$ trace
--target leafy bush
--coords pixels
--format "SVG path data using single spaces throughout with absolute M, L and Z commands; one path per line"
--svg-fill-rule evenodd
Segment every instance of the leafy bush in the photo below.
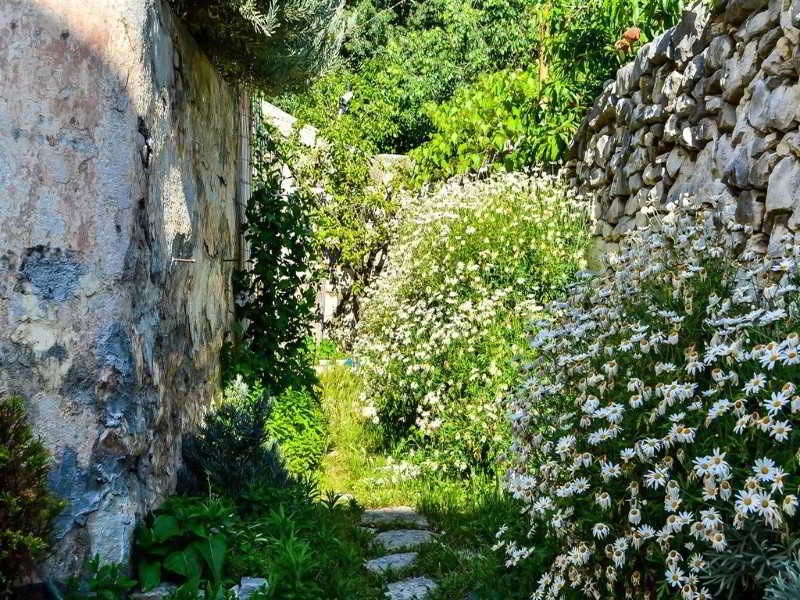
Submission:
M 362 575 L 368 536 L 354 526 L 358 516 L 358 510 L 333 498 L 329 501 L 320 501 L 315 489 L 306 487 L 304 493 L 275 501 L 267 489 L 267 497 L 251 500 L 246 509 L 247 518 L 237 529 L 234 553 L 230 556 L 230 572 L 234 577 L 251 576 L 255 573 L 267 578 L 270 584 L 265 597 L 271 600 L 315 600 L 321 598 L 348 600 L 352 598 L 381 598 L 379 581 L 366 580 Z
M 312 384 L 314 379 L 306 341 L 313 318 L 314 296 L 312 264 L 315 256 L 311 217 L 317 199 L 304 188 L 293 186 L 283 173 L 286 157 L 277 141 L 280 137 L 274 129 L 262 124 L 254 148 L 255 190 L 248 204 L 245 234 L 249 247 L 248 268 L 235 274 L 237 322 L 248 324 L 226 349 L 225 365 L 228 376 L 242 375 L 249 382 L 258 382 L 275 395 L 290 386 L 303 387 Z
M 89 599 L 102 600 L 118 600 L 128 597 L 130 592 L 135 588 L 137 582 L 126 575 L 122 565 L 111 563 L 103 564 L 97 555 L 83 566 L 86 573 L 85 592 L 81 592 L 81 581 L 75 577 L 68 579 L 67 588 L 64 595 L 64 600 L 85 600 Z
M 16 578 L 31 568 L 36 560 L 42 557 L 48 547 L 52 520 L 60 510 L 61 504 L 49 491 L 47 480 L 50 464 L 50 455 L 42 443 L 36 437 L 27 419 L 23 400 L 17 397 L 0 398 L 0 480 L 2 484 L 0 491 L 0 596 L 5 598 Z
M 730 528 L 726 530 L 727 547 L 723 550 L 707 552 L 705 556 L 706 566 L 700 577 L 701 585 L 708 587 L 716 598 L 731 600 L 744 596 L 763 597 L 764 592 L 791 561 L 800 544 L 800 539 L 791 539 L 780 532 L 765 531 L 761 523 L 753 520 L 744 523 L 740 529 Z
M 136 543 L 138 557 L 137 566 L 141 587 L 146 591 L 164 581 L 172 581 L 180 584 L 187 590 L 199 591 L 201 584 L 208 584 L 211 598 L 216 598 L 222 587 L 226 554 L 228 550 L 231 528 L 235 521 L 233 503 L 218 498 L 207 500 L 178 497 L 173 497 L 149 517 L 148 522 L 137 530 Z
M 274 138 L 268 142 L 279 147 L 279 154 L 291 171 L 299 195 L 315 200 L 309 203 L 309 219 L 314 231 L 314 253 L 306 258 L 317 260 L 305 267 L 323 277 L 335 287 L 339 298 L 335 323 L 325 333 L 335 335 L 344 348 L 349 345 L 352 327 L 360 316 L 360 300 L 364 290 L 382 270 L 398 204 L 392 184 L 375 181 L 372 176 L 374 148 L 356 135 L 353 121 L 347 118 L 337 119 L 334 107 L 331 116 L 333 123 L 324 133 L 324 140 L 312 149 L 300 144 L 295 134 L 286 139 Z
M 344 47 L 346 65 L 318 81 L 306 94 L 282 96 L 274 101 L 288 111 L 320 128 L 324 137 L 340 98 L 348 88 L 354 95 L 344 120 L 351 120 L 360 139 L 367 141 L 380 152 L 406 153 L 434 139 L 433 153 L 464 168 L 446 171 L 443 176 L 472 169 L 473 154 L 487 152 L 486 158 L 494 157 L 494 135 L 498 128 L 514 147 L 527 147 L 526 157 L 540 162 L 562 157 L 566 138 L 604 84 L 641 44 L 677 22 L 683 5 L 682 0 L 552 0 L 532 2 L 525 0 L 438 0 L 416 3 L 390 3 L 379 0 L 362 0 L 351 8 L 353 26 L 348 32 Z M 513 73 L 521 70 L 538 90 L 529 90 L 519 82 L 506 83 L 498 72 Z M 456 96 L 487 119 L 488 136 L 468 111 L 460 110 Z M 531 108 L 535 114 L 524 128 L 508 121 L 522 118 Z M 639 41 L 626 42 L 622 32 L 635 25 Z M 449 137 L 450 133 L 467 146 L 462 150 Z M 469 139 L 477 132 L 483 141 L 477 145 Z M 534 127 L 533 118 L 544 121 L 541 127 Z M 440 121 L 449 118 L 456 122 L 451 125 Z M 438 168 L 429 174 L 440 175 Z
M 582 262 L 582 251 L 587 239 L 585 213 L 570 200 L 565 185 L 557 177 L 509 174 L 484 181 L 452 181 L 439 191 L 408 201 L 400 231 L 391 251 L 389 269 L 372 290 L 358 332 L 359 342 L 356 348 L 365 385 L 367 415 L 375 417 L 390 440 L 409 437 L 432 452 L 432 466 L 463 471 L 476 467 L 490 468 L 508 436 L 501 399 L 517 382 L 515 356 L 525 352 L 524 314 L 537 302 L 549 299 L 563 289 Z
M 342 41 L 343 23 L 343 0 L 283 0 L 276 2 L 265 0 L 170 0 L 178 14 L 183 17 L 194 37 L 225 75 L 275 91 L 299 86 L 324 71 L 336 56 Z
M 470 171 L 476 172 L 491 166 L 502 167 L 509 171 L 518 171 L 529 165 L 555 161 L 561 156 L 570 143 L 579 123 L 580 113 L 575 110 L 579 98 L 569 81 L 560 80 L 545 82 L 527 71 L 501 71 L 481 78 L 476 84 L 461 89 L 445 104 L 428 108 L 434 131 L 431 140 L 411 152 L 420 175 L 425 180 L 439 180 Z
M 797 320 L 800 310 L 796 284 L 798 247 L 787 242 L 784 257 L 760 257 L 748 252 L 737 254 L 750 229 L 731 223 L 719 230 L 721 216 L 702 205 L 702 198 L 653 217 L 647 228 L 633 232 L 611 259 L 607 274 L 578 283 L 566 301 L 550 306 L 552 317 L 541 321 L 532 346 L 542 357 L 531 366 L 532 375 L 515 399 L 511 411 L 515 445 L 507 488 L 527 504 L 533 541 L 523 545 L 511 540 L 508 560 L 521 561 L 543 535 L 560 544 L 560 553 L 541 580 L 535 598 L 556 598 L 573 586 L 589 597 L 649 597 L 676 594 L 694 598 L 711 597 L 701 582 L 707 577 L 724 584 L 723 594 L 763 593 L 772 558 L 790 550 L 797 537 L 797 413 L 800 403 L 795 387 L 799 374 Z M 719 579 L 735 574 L 727 585 Z
M 324 339 L 314 346 L 314 359 L 316 365 L 322 360 L 337 360 L 346 358 L 346 355 L 342 352 L 334 341 L 328 339 Z
M 774 579 L 767 588 L 765 596 L 766 600 L 791 600 L 800 597 L 800 559 L 796 555 L 792 560 L 786 561 L 782 570 Z
M 240 495 L 255 483 L 266 483 L 276 486 L 288 485 L 288 475 L 281 461 L 276 444 L 270 438 L 266 424 L 270 411 L 271 401 L 262 388 L 256 386 L 251 388 L 239 377 L 227 388 L 225 400 L 209 412 L 198 432 L 185 437 L 183 441 L 184 470 L 181 476 L 180 487 L 184 492 L 201 493 L 209 488 L 233 497 Z
M 267 430 L 271 438 L 275 440 L 279 446 L 282 457 L 290 474 L 297 476 L 311 473 L 319 467 L 322 456 L 328 446 L 320 401 L 316 394 L 307 390 L 294 390 L 290 388 L 274 399 L 267 422 Z

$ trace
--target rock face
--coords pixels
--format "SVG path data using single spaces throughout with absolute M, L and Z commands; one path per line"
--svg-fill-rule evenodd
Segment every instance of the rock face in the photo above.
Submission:
M 743 226 L 745 247 L 760 252 L 780 248 L 777 237 L 783 240 L 800 224 L 800 131 L 800 87 L 798 83 L 800 36 L 797 0 L 727 0 L 712 11 L 701 1 L 685 12 L 680 23 L 650 43 L 607 84 L 578 131 L 567 167 L 578 190 L 594 202 L 595 232 L 600 246 L 613 246 L 623 234 L 644 222 L 642 209 L 663 210 L 666 203 L 688 201 L 713 209 L 724 218 L 734 219 Z
M 43 572 L 60 579 L 76 572 L 87 557 L 97 554 L 107 561 L 127 562 L 136 521 L 174 488 L 183 432 L 192 427 L 219 388 L 218 354 L 231 318 L 231 276 L 239 251 L 237 207 L 245 201 L 246 145 L 247 102 L 224 83 L 165 4 L 157 0 L 6 0 L 0 4 L 0 68 L 4 80 L 0 103 L 0 396 L 17 393 L 26 399 L 34 426 L 54 455 L 51 485 L 69 503 L 55 525 L 56 547 Z

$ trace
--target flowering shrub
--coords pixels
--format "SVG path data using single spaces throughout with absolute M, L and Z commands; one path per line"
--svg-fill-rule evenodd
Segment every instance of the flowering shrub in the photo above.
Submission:
M 582 263 L 582 251 L 587 237 L 584 212 L 568 199 L 565 184 L 555 176 L 507 174 L 484 181 L 453 180 L 435 192 L 405 202 L 396 240 L 391 246 L 389 266 L 370 293 L 359 328 L 357 350 L 365 382 L 365 415 L 372 418 L 392 440 L 410 437 L 425 449 L 434 469 L 440 465 L 460 471 L 490 466 L 509 433 L 502 405 L 498 402 L 518 380 L 514 357 L 526 352 L 524 324 L 528 310 L 537 302 L 549 299 L 562 290 Z
M 787 244 L 784 257 L 761 258 L 738 247 L 749 232 L 735 223 L 722 228 L 711 211 L 686 204 L 630 234 L 604 276 L 580 280 L 566 302 L 551 305 L 552 318 L 539 322 L 532 346 L 540 356 L 530 367 L 533 373 L 512 402 L 513 466 L 508 473 L 507 488 L 527 505 L 531 539 L 544 536 L 557 541 L 561 552 L 541 578 L 534 598 L 559 598 L 579 589 L 586 598 L 675 596 L 699 600 L 724 592 L 725 597 L 742 590 L 706 587 L 713 574 L 708 563 L 723 554 L 739 562 L 737 587 L 753 587 L 756 568 L 731 544 L 743 531 L 758 536 L 763 547 L 790 548 L 797 535 L 798 446 L 800 337 L 797 332 L 798 296 L 795 284 L 798 246 Z M 533 549 L 501 536 L 510 564 L 525 558 Z

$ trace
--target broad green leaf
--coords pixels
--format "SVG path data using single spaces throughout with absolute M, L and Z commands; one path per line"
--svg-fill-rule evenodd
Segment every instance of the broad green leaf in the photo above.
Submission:
M 201 560 L 194 548 L 191 546 L 183 550 L 175 552 L 167 556 L 163 564 L 164 568 L 174 573 L 185 577 L 188 579 L 199 579 L 202 572 Z
M 160 515 L 155 518 L 152 530 L 154 540 L 158 542 L 163 542 L 180 535 L 181 531 L 178 521 L 174 516 L 168 515 Z
M 158 585 L 161 581 L 161 566 L 159 562 L 141 562 L 138 566 L 139 581 L 143 591 L 146 591 Z
M 213 581 L 217 582 L 221 580 L 224 563 L 225 554 L 227 546 L 223 535 L 218 534 L 211 536 L 205 540 L 194 542 L 192 546 L 203 557 L 211 572 Z

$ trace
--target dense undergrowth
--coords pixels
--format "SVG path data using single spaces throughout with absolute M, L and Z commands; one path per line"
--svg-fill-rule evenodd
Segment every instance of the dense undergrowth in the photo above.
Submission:
M 353 327 L 360 318 L 363 295 L 383 271 L 403 189 L 415 192 L 427 184 L 438 185 L 457 174 L 523 170 L 533 166 L 558 166 L 585 112 L 604 83 L 648 39 L 678 21 L 682 0 L 444 0 L 395 2 L 362 0 L 347 5 L 348 20 L 340 62 L 305 90 L 270 97 L 271 101 L 298 118 L 298 126 L 312 124 L 326 143 L 302 153 L 307 160 L 289 160 L 300 184 L 321 192 L 316 219 L 323 274 L 342 298 L 334 328 L 337 341 L 345 348 L 351 347 Z M 371 158 L 378 153 L 408 154 L 413 160 L 379 183 L 371 177 Z
M 798 506 L 797 428 L 800 399 L 796 392 L 799 360 L 797 263 L 800 248 L 788 238 L 780 256 L 761 256 L 740 250 L 740 233 L 750 233 L 743 226 L 726 222 L 699 198 L 686 198 L 660 216 L 653 210 L 648 225 L 628 236 L 606 274 L 578 283 L 565 301 L 551 305 L 532 342 L 540 357 L 529 365 L 530 377 L 513 402 L 514 448 L 507 488 L 528 507 L 529 543 L 510 535 L 506 549 L 511 563 L 521 561 L 544 541 L 557 544 L 559 554 L 540 578 L 534 598 L 559 598 L 580 592 L 583 597 L 679 597 L 699 600 L 714 597 L 790 597 L 797 594 Z M 783 572 L 779 591 L 772 581 Z
M 355 351 L 365 383 L 365 404 L 387 444 L 403 443 L 419 467 L 458 476 L 477 471 L 493 473 L 511 441 L 502 400 L 517 385 L 519 362 L 528 356 L 525 326 L 536 307 L 560 294 L 578 269 L 584 266 L 583 252 L 588 241 L 586 209 L 570 198 L 566 184 L 558 178 L 535 172 L 531 175 L 509 174 L 484 180 L 454 180 L 433 193 L 421 195 L 405 203 L 389 257 L 389 267 L 367 296 L 363 318 L 358 326 Z
M 270 584 L 257 599 L 382 599 L 385 581 L 362 568 L 371 551 L 368 537 L 358 526 L 362 508 L 409 504 L 425 514 L 441 536 L 420 550 L 418 562 L 402 574 L 431 576 L 440 584 L 433 600 L 610 597 L 798 597 L 796 425 L 796 248 L 774 264 L 739 263 L 702 222 L 662 220 L 633 235 L 624 255 L 603 277 L 582 280 L 589 232 L 585 207 L 554 173 L 572 134 L 603 80 L 640 45 L 678 18 L 680 1 L 594 0 L 441 0 L 400 3 L 364 0 L 351 4 L 342 61 L 304 92 L 272 99 L 318 129 L 326 142 L 309 149 L 262 126 L 256 137 L 255 193 L 248 210 L 249 269 L 237 278 L 237 320 L 247 326 L 232 334 L 225 355 L 226 391 L 184 443 L 185 466 L 178 494 L 149 516 L 136 535 L 134 574 L 92 561 L 88 580 L 71 582 L 65 597 L 119 598 L 166 581 L 177 586 L 173 598 L 221 598 L 242 577 L 265 577 Z M 315 284 L 323 277 L 340 286 L 347 325 L 335 340 L 309 344 Z M 414 160 L 378 182 L 370 171 L 377 152 L 408 152 Z M 347 365 L 314 365 L 347 357 Z

